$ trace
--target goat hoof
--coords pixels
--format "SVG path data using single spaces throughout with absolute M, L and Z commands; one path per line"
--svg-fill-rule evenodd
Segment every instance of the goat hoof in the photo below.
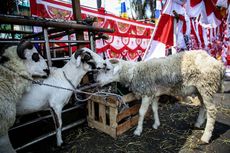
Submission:
M 134 135 L 139 136 L 141 135 L 141 130 L 137 129 L 134 131 Z
M 57 142 L 57 147 L 61 147 L 65 144 L 62 142 L 58 143 Z
M 207 144 L 208 142 L 209 144 L 209 139 L 211 138 L 208 137 L 203 135 L 201 138 L 201 141 Z
M 159 129 L 158 128 L 160 124 L 153 124 L 153 126 L 151 126 L 155 129 Z
M 197 129 L 201 128 L 201 125 L 199 123 L 195 123 L 194 127 L 199 128 Z

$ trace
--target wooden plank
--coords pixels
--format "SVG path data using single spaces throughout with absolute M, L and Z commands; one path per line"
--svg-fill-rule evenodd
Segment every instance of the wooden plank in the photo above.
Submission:
M 95 105 L 94 101 L 91 101 L 91 109 L 92 115 L 92 119 L 95 120 L 95 109 L 94 105 Z
M 127 94 L 123 96 L 122 95 L 122 100 L 127 103 L 131 102 L 137 99 L 133 93 L 128 93 L 130 94 Z
M 87 103 L 88 113 L 88 115 L 91 119 L 92 117 L 92 101 L 90 99 Z
M 74 20 L 80 20 L 82 19 L 81 14 L 80 0 L 72 0 L 72 7 Z M 84 40 L 84 35 L 83 31 L 79 30 L 76 32 L 76 40 Z M 85 46 L 83 45 L 85 44 L 79 44 L 77 45 L 79 49 Z
M 89 127 L 96 128 L 96 129 L 105 133 L 109 135 L 114 138 L 118 137 L 116 135 L 116 128 L 111 127 L 107 125 L 105 125 L 102 123 L 96 121 L 89 118 L 88 119 L 88 123 Z
M 92 95 L 91 100 L 98 103 L 103 104 L 110 107 L 116 108 L 118 106 L 118 102 L 113 102 L 113 99 L 109 98 L 106 99 L 106 103 L 104 97 L 94 96 L 93 97 Z
M 138 114 L 140 106 L 140 104 L 137 104 L 125 110 L 117 115 L 117 122 L 119 122 L 126 117 L 129 116 L 133 115 Z
M 106 109 L 105 111 L 106 108 L 104 104 L 99 104 L 99 121 L 103 123 L 105 126 L 106 122 Z
M 117 120 L 116 122 L 118 112 L 117 108 L 114 108 L 110 107 L 109 111 L 110 121 L 110 125 L 112 128 L 116 128 L 117 126 Z
M 122 134 L 127 131 L 134 126 L 137 125 L 138 121 L 138 115 L 133 116 L 130 120 L 128 120 L 125 122 L 119 125 L 118 124 L 117 131 L 117 136 L 121 135 Z

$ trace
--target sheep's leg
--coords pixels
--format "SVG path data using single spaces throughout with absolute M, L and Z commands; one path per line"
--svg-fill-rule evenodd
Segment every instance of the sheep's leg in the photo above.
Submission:
M 9 138 L 8 133 L 7 134 L 0 136 L 0 153 L 16 153 L 12 146 Z
M 152 105 L 152 109 L 154 116 L 154 124 L 151 126 L 155 129 L 157 129 L 160 125 L 160 123 L 158 113 L 158 103 L 159 97 L 155 97 L 157 98 L 153 98 Z
M 136 135 L 140 136 L 141 133 L 143 129 L 143 125 L 144 117 L 148 109 L 150 102 L 151 98 L 146 96 L 145 95 L 142 99 L 142 103 L 140 108 L 139 111 L 139 116 L 138 125 L 135 131 L 134 130 L 134 135 Z
M 202 104 L 199 110 L 199 114 L 197 120 L 195 124 L 195 127 L 200 128 L 204 122 L 206 118 L 206 109 L 205 109 L 203 104 Z
M 212 99 L 209 97 L 204 97 L 203 95 L 203 101 L 207 111 L 206 113 L 207 115 L 207 120 L 205 128 L 204 133 L 201 138 L 202 141 L 206 143 L 209 143 L 210 138 L 211 138 L 214 127 L 217 111 L 216 107 L 214 103 L 212 103 Z
M 57 146 L 61 146 L 63 142 L 62 137 L 62 132 L 61 134 L 62 130 L 62 121 L 61 114 L 62 110 L 58 108 L 52 108 L 51 106 L 51 112 L 52 112 L 55 125 L 56 130 Z

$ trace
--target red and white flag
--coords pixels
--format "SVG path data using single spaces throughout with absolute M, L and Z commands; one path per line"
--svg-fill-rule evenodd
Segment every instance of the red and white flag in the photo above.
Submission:
M 154 31 L 151 37 L 150 42 L 147 48 L 144 56 L 143 59 L 146 60 L 154 58 L 164 57 L 165 55 L 165 51 L 166 47 L 174 46 L 174 32 L 175 34 L 174 27 L 175 18 L 173 12 L 174 11 L 176 11 L 179 16 L 179 19 L 177 27 L 181 27 L 178 30 L 179 32 L 184 31 L 186 31 L 185 24 L 186 24 L 185 19 L 185 10 L 183 6 L 185 2 L 185 0 L 168 0 L 164 7 L 161 15 L 155 30 Z

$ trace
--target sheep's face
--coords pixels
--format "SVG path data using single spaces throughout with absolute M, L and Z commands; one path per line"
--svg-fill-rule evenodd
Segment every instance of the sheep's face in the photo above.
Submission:
M 32 76 L 34 76 L 45 77 L 49 75 L 49 70 L 47 65 L 44 59 L 41 55 L 39 55 L 38 51 L 36 49 L 30 41 L 22 40 L 17 47 L 17 52 L 18 56 L 22 59 L 27 69 L 28 73 Z
M 33 76 L 38 76 L 45 77 L 49 75 L 49 70 L 46 62 L 42 56 L 38 53 L 35 47 L 31 48 L 33 49 L 25 49 L 24 54 L 26 59 L 24 60 L 23 61 L 26 66 L 29 73 Z
M 99 71 L 99 73 L 98 73 L 96 81 L 102 86 L 103 86 L 112 82 L 119 82 L 120 80 L 120 76 L 119 74 L 122 68 L 121 61 L 118 59 L 110 59 L 106 61 L 107 67 L 105 70 Z
M 103 58 L 91 50 L 87 48 L 82 48 L 77 51 L 76 52 L 72 58 L 71 60 L 75 63 L 77 67 L 78 67 L 82 66 L 85 71 L 90 71 L 94 70 L 99 71 L 97 70 L 105 69 L 106 67 L 106 61 L 102 59 Z
M 43 57 L 40 55 L 39 54 L 35 47 L 28 41 L 23 40 L 17 45 L 19 46 L 4 46 L 1 51 L 0 63 L 7 65 L 12 69 L 16 71 L 21 71 L 20 67 L 21 69 L 22 67 L 19 65 L 23 65 L 23 70 L 24 69 L 26 69 L 27 73 L 31 76 L 35 76 L 44 77 L 48 76 L 49 71 L 48 68 L 48 67 Z

